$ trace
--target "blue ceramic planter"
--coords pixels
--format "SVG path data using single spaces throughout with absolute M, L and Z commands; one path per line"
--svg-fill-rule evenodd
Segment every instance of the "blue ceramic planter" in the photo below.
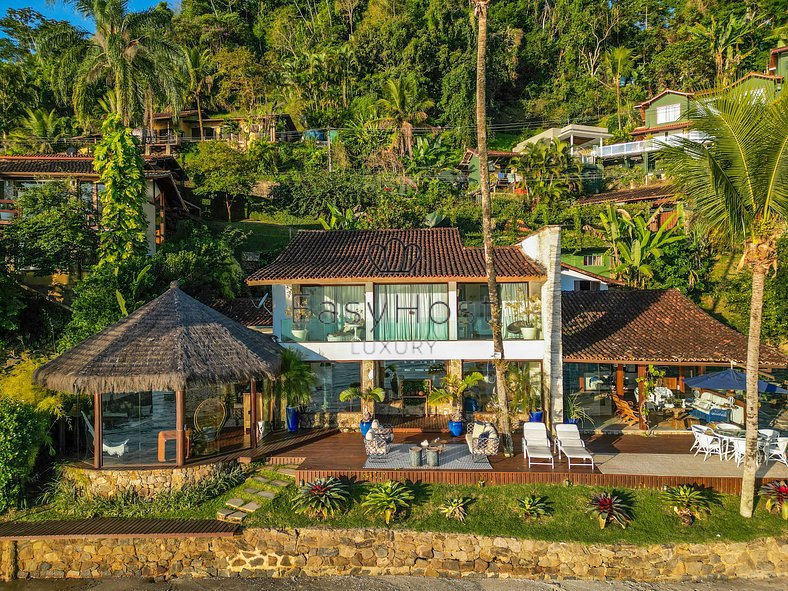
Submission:
M 290 432 L 297 432 L 299 427 L 299 413 L 297 407 L 292 407 L 288 406 L 286 409 L 286 418 L 287 430 Z
M 452 436 L 458 437 L 462 434 L 463 428 L 463 421 L 456 421 L 448 420 L 448 426 L 449 430 Z
M 576 425 L 579 423 L 579 419 L 575 418 L 565 418 L 564 421 L 565 424 L 572 424 Z
M 530 422 L 542 422 L 543 420 L 544 411 L 531 411 L 529 414 L 529 418 Z
M 367 433 L 371 427 L 372 423 L 372 420 L 368 421 L 363 421 L 363 420 L 359 422 L 360 430 L 362 436 L 366 436 Z

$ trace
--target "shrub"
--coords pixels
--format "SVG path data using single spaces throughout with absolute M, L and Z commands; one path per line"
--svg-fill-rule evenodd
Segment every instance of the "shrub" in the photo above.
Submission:
M 688 485 L 684 484 L 668 488 L 662 493 L 662 499 L 680 518 L 683 524 L 688 526 L 692 524 L 696 519 L 700 520 L 703 516 L 711 511 L 711 504 L 713 499 L 711 490 L 706 488 L 693 485 Z
M 310 482 L 300 488 L 299 492 L 292 501 L 293 510 L 297 513 L 304 514 L 324 520 L 341 510 L 347 505 L 350 497 L 349 487 L 337 478 L 330 477 Z
M 48 423 L 45 415 L 37 411 L 34 405 L 0 397 L 0 514 L 18 505 L 22 502 L 26 486 L 32 476 L 34 465 L 40 449 L 48 440 Z
M 632 510 L 631 503 L 619 495 L 603 492 L 591 497 L 587 511 L 598 518 L 600 529 L 604 529 L 608 524 L 615 523 L 625 529 L 632 518 Z
M 523 515 L 526 519 L 534 519 L 549 515 L 552 511 L 552 509 L 547 498 L 543 496 L 541 497 L 533 494 L 517 501 L 517 511 Z
M 446 517 L 450 519 L 455 519 L 461 522 L 465 521 L 467 510 L 467 508 L 471 501 L 471 499 L 467 497 L 453 497 L 444 502 L 439 508 L 439 511 Z
M 784 481 L 774 481 L 762 486 L 759 492 L 760 496 L 766 499 L 766 509 L 771 512 L 779 513 L 784 520 L 788 520 L 788 482 Z
M 406 510 L 410 507 L 414 499 L 413 491 L 406 485 L 400 482 L 394 481 L 389 481 L 384 483 L 373 485 L 367 493 L 361 505 L 368 514 L 372 514 L 384 517 L 385 522 L 388 526 L 398 512 Z

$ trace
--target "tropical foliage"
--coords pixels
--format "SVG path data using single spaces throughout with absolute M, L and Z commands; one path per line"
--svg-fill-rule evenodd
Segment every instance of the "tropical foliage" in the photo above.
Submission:
M 788 483 L 785 481 L 773 481 L 762 486 L 759 492 L 760 496 L 766 499 L 766 510 L 776 512 L 785 520 L 788 520 Z
M 347 485 L 337 478 L 331 477 L 324 479 L 320 479 L 305 484 L 292 501 L 293 511 L 315 517 L 321 520 L 325 520 L 345 508 L 350 499 L 350 491 Z
M 389 525 L 396 515 L 405 511 L 410 507 L 415 497 L 413 492 L 408 485 L 397 481 L 388 481 L 384 483 L 375 484 L 370 487 L 363 499 L 361 506 L 368 514 L 383 517 L 386 525 Z
M 586 512 L 597 518 L 600 529 L 604 529 L 608 525 L 615 524 L 625 529 L 632 519 L 632 507 L 628 499 L 624 498 L 621 494 L 603 492 L 592 496 L 588 503 Z
M 461 522 L 465 521 L 468 505 L 473 501 L 468 497 L 453 497 L 446 500 L 439 508 L 440 513 L 449 519 L 454 519 Z
M 713 493 L 710 489 L 693 485 L 682 484 L 674 487 L 670 487 L 665 490 L 662 495 L 664 503 L 671 508 L 673 512 L 677 514 L 681 520 L 683 524 L 689 526 L 696 520 L 700 520 L 706 515 L 711 512 L 711 506 L 715 499 Z
M 13 400 L 13 392 L 0 392 L 0 514 L 11 508 L 18 506 L 24 499 L 37 457 L 42 447 L 48 441 L 48 422 L 46 416 L 38 411 L 33 404 Z
M 317 379 L 310 364 L 304 360 L 300 353 L 291 349 L 285 349 L 281 355 L 281 362 L 280 373 L 273 382 L 273 393 L 281 400 L 285 400 L 288 406 L 297 407 L 307 405 L 311 400 L 312 388 Z
M 549 515 L 552 511 L 550 503 L 547 497 L 532 494 L 523 498 L 517 500 L 517 512 L 527 519 L 537 519 Z

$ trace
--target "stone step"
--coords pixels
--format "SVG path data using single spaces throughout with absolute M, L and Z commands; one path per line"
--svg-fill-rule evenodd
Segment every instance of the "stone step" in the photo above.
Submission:
M 259 509 L 260 505 L 254 502 L 249 502 L 240 507 L 239 510 L 245 513 L 252 513 Z
M 242 523 L 245 518 L 247 514 L 239 511 L 235 511 L 231 509 L 224 508 L 217 511 L 217 520 L 235 523 Z
M 276 496 L 276 493 L 269 491 L 265 490 L 261 490 L 256 493 L 256 496 L 269 500 L 273 500 Z
M 259 489 L 250 487 L 248 487 L 243 489 L 243 493 L 250 495 L 255 495 L 258 493 Z
M 291 484 L 286 481 L 280 480 L 274 480 L 269 483 L 270 486 L 273 486 L 278 488 L 282 488 L 287 486 Z
M 253 478 L 254 481 L 261 484 L 266 484 L 270 483 L 270 479 L 262 476 L 257 476 Z
M 295 479 L 296 475 L 296 470 L 293 468 L 284 468 L 279 470 L 278 469 L 278 474 L 290 477 L 294 479 Z
M 240 509 L 245 503 L 243 499 L 237 498 L 233 498 L 228 500 L 225 504 L 229 507 L 236 510 Z

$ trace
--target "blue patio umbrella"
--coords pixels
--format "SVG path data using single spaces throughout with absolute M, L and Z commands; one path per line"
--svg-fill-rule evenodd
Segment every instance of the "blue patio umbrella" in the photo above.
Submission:
M 723 371 L 683 379 L 685 385 L 694 388 L 703 388 L 711 390 L 720 390 L 724 391 L 729 390 L 742 391 L 746 390 L 746 373 L 729 368 Z M 758 390 L 762 393 L 771 393 L 788 394 L 788 390 L 759 379 L 758 382 Z

